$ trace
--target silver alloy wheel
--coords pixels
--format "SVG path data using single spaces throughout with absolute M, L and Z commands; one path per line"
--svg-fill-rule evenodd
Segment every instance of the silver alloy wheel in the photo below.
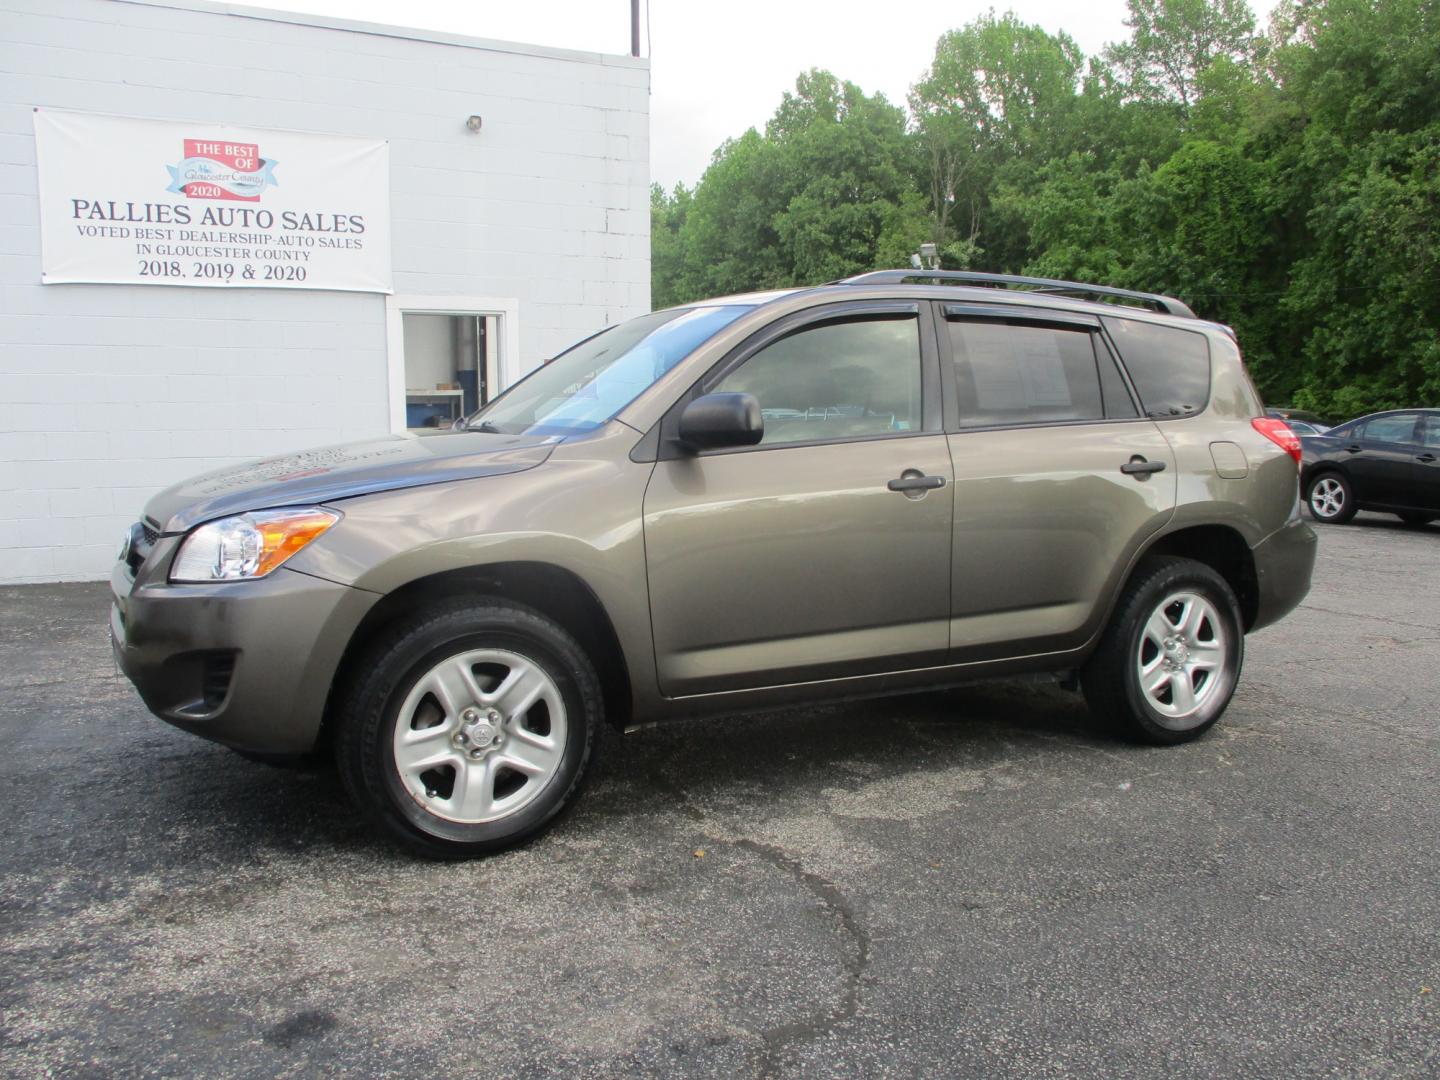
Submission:
M 1336 516 L 1343 510 L 1345 502 L 1345 489 L 1335 477 L 1328 476 L 1322 478 L 1313 485 L 1310 496 L 1310 505 L 1317 517 L 1328 519 Z
M 489 822 L 514 814 L 535 800 L 559 770 L 566 744 L 567 722 L 562 694 L 553 679 L 532 659 L 503 649 L 469 650 L 444 659 L 419 678 L 400 707 L 393 736 L 394 765 L 407 792 L 428 814 L 465 825 Z
M 1185 730 L 1197 723 L 1196 716 L 1215 695 L 1220 694 L 1226 681 L 1228 656 L 1225 626 L 1215 605 L 1201 594 L 1189 590 L 1170 593 L 1154 608 L 1141 634 L 1135 662 L 1141 689 L 1161 725 L 1172 730 Z

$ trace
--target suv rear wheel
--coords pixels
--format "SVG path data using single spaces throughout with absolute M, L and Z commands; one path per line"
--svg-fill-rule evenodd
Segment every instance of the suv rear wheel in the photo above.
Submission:
M 585 776 L 602 715 L 601 692 L 592 665 L 577 643 L 560 627 L 533 610 L 504 602 L 460 601 L 413 616 L 382 635 L 351 670 L 359 673 L 340 703 L 335 755 L 351 796 L 407 847 L 429 856 L 451 858 L 486 854 L 522 842 L 550 825 L 574 799 Z
M 1123 736 L 1158 745 L 1176 744 L 1199 736 L 1217 721 L 1232 697 L 1243 661 L 1243 628 L 1236 596 L 1224 578 L 1207 565 L 1188 559 L 1160 556 L 1143 562 L 1126 586 L 1100 645 L 1081 672 L 1082 687 L 1092 713 L 1113 723 Z

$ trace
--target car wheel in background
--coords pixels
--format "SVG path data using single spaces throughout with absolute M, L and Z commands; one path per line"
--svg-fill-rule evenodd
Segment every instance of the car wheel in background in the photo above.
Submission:
M 603 712 L 601 692 L 593 667 L 579 645 L 560 627 L 533 610 L 504 602 L 461 600 L 414 615 L 385 632 L 350 669 L 354 676 L 339 704 L 336 758 L 351 797 L 411 850 L 434 857 L 453 858 L 486 854 L 520 843 L 548 827 L 575 798 L 586 775 Z
M 1130 739 L 1160 745 L 1172 745 L 1195 738 L 1215 724 L 1233 696 L 1243 662 L 1244 632 L 1238 602 L 1227 581 L 1211 567 L 1193 560 L 1171 557 L 1154 557 L 1143 562 L 1127 584 L 1098 648 L 1081 671 L 1081 684 L 1091 712 Z
M 1342 474 L 1335 472 L 1327 472 L 1315 475 L 1307 485 L 1306 502 L 1313 517 L 1318 521 L 1337 524 L 1348 522 L 1356 513 L 1351 486 Z

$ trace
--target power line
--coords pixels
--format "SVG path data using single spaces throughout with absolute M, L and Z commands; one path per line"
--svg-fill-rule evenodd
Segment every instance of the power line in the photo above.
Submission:
M 1291 290 L 1261 292 L 1196 292 L 1188 291 L 1184 293 L 1188 298 L 1228 299 L 1253 299 L 1257 300 L 1270 299 L 1291 295 Z M 1366 285 L 1362 286 L 1334 287 L 1332 291 L 1345 293 L 1360 292 L 1394 292 L 1391 288 Z M 1430 277 L 1417 278 L 1420 285 L 1440 284 L 1440 275 Z

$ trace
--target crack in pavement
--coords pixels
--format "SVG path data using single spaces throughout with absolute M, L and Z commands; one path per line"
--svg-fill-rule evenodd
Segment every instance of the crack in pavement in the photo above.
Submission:
M 707 839 L 752 854 L 785 873 L 817 900 L 853 944 L 853 955 L 840 959 L 845 984 L 843 996 L 836 1004 L 803 1020 L 768 1028 L 758 1033 L 765 1046 L 765 1055 L 761 1061 L 758 1076 L 767 1080 L 778 1075 L 784 1050 L 796 1044 L 815 1041 L 858 1014 L 861 997 L 861 987 L 870 961 L 871 937 L 856 913 L 853 904 L 836 883 L 805 867 L 799 858 L 774 845 L 739 834 L 738 830 L 719 831 L 709 815 L 690 799 L 688 792 L 665 777 L 651 773 L 655 785 L 675 797 L 682 812 L 699 825 Z
M 1359 619 L 1378 622 L 1388 626 L 1400 626 L 1433 632 L 1440 628 L 1432 625 L 1402 621 L 1402 620 L 1358 612 L 1327 608 L 1312 604 L 1307 602 L 1300 605 L 1301 610 L 1313 611 L 1335 616 L 1349 617 Z
M 871 937 L 857 917 L 850 901 L 835 883 L 804 867 L 799 860 L 785 853 L 781 848 L 743 837 L 728 841 L 733 846 L 760 856 L 772 865 L 788 873 L 833 915 L 845 933 L 854 943 L 854 956 L 841 961 L 846 983 L 844 998 L 825 1013 L 810 1019 L 770 1028 L 760 1033 L 766 1045 L 766 1058 L 761 1062 L 760 1076 L 768 1078 L 777 1075 L 782 1052 L 792 1044 L 814 1041 L 855 1016 L 859 1010 L 862 981 L 870 959 Z

